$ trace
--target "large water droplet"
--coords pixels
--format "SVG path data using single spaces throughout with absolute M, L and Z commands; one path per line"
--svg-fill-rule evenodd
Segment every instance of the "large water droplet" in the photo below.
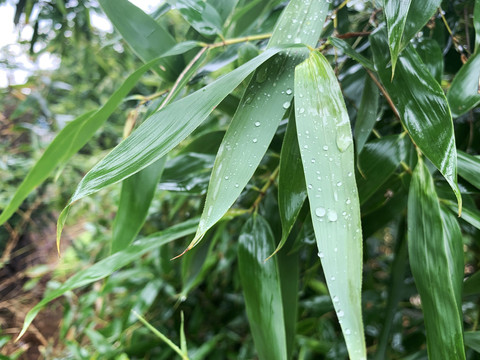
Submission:
M 317 207 L 319 208 L 316 208 L 315 212 L 316 216 L 321 217 L 325 216 L 326 212 L 325 208 L 321 207 Z
M 286 109 L 288 109 L 290 105 L 290 102 L 284 102 L 283 104 L 283 108 Z
M 350 135 L 342 134 L 337 134 L 336 142 L 338 149 L 342 152 L 346 151 L 352 143 L 352 139 Z
M 289 95 L 293 94 L 292 93 L 292 91 L 290 88 L 286 90 L 286 94 Z
M 254 142 L 252 143 L 257 143 L 258 139 L 256 138 L 255 137 L 252 141 Z
M 321 250 L 319 253 L 318 251 L 318 257 L 320 258 L 324 258 L 325 255 L 324 254 Z
M 262 124 L 261 123 L 257 121 L 256 123 L 255 121 L 255 126 L 258 127 Z
M 323 145 L 323 150 L 326 151 L 328 150 L 328 146 L 326 144 L 324 147 Z
M 337 221 L 338 217 L 338 216 L 335 210 L 328 210 L 328 212 L 327 216 L 329 221 L 332 222 L 333 222 Z

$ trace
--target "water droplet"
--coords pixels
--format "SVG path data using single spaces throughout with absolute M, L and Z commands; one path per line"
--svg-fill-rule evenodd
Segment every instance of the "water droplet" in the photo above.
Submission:
M 352 172 L 350 172 L 347 174 L 349 178 L 350 177 L 352 176 Z
M 331 222 L 333 222 L 337 221 L 338 217 L 338 216 L 336 212 L 337 211 L 332 210 L 328 210 L 328 215 L 327 213 L 328 219 Z
M 341 134 L 337 134 L 336 142 L 338 149 L 342 152 L 346 151 L 352 143 L 352 139 L 350 135 Z
M 338 295 L 337 297 L 336 294 L 333 298 L 333 301 L 336 303 L 340 302 L 339 301 Z
M 237 184 L 236 182 L 235 187 L 238 188 L 239 186 L 238 182 Z
M 351 200 L 348 198 L 347 197 L 346 203 L 347 205 L 351 203 Z
M 283 108 L 286 109 L 288 109 L 290 105 L 290 102 L 284 102 L 283 104 Z
M 335 281 L 336 279 L 333 275 L 331 278 L 331 281 Z
M 308 189 L 312 189 L 313 188 L 312 184 L 308 184 Z
M 228 180 L 230 178 L 227 176 L 225 176 L 225 180 Z
M 262 124 L 261 123 L 257 121 L 256 123 L 255 121 L 255 126 L 258 127 Z
M 317 208 L 316 208 L 315 212 L 316 216 L 321 217 L 325 216 L 326 212 L 326 211 L 323 207 L 319 207 Z
M 256 138 L 255 137 L 252 141 L 254 142 L 252 143 L 257 143 L 258 139 Z
M 339 187 L 342 186 L 342 182 L 340 181 L 338 182 L 337 183 L 336 185 Z
M 304 145 L 304 149 L 308 149 L 308 145 Z
M 180 298 L 180 302 L 185 302 L 187 299 L 188 298 L 184 295 L 183 294 Z
M 323 150 L 327 151 L 328 150 L 328 146 L 326 144 L 324 147 L 323 145 Z
M 315 163 L 315 159 L 311 159 L 311 163 Z
M 351 330 L 347 328 L 345 331 L 345 335 L 351 335 Z
M 318 257 L 320 258 L 324 258 L 324 254 L 321 250 L 319 253 L 318 251 Z
M 344 310 L 338 310 L 337 313 L 338 318 L 339 317 L 343 317 L 345 315 L 343 311 Z
M 286 94 L 289 95 L 293 94 L 292 93 L 292 91 L 290 88 L 286 90 Z
M 338 248 L 336 246 L 334 249 L 334 252 L 338 252 Z
M 302 114 L 306 111 L 305 110 L 304 108 L 300 108 L 299 111 L 300 114 Z

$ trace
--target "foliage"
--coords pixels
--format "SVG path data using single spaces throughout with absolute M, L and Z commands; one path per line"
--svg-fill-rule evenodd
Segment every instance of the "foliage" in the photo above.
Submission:
M 101 357 L 115 359 L 158 358 L 223 359 L 228 358 L 298 359 L 397 359 L 474 359 L 478 357 L 478 269 L 480 148 L 479 143 L 478 46 L 480 35 L 480 1 L 394 1 L 376 2 L 291 0 L 287 5 L 278 1 L 169 1 L 150 16 L 125 0 L 98 1 L 122 38 L 122 44 L 146 63 L 132 71 L 99 108 L 68 122 L 37 161 L 0 216 L 4 224 L 33 189 L 51 176 L 56 168 L 92 143 L 92 137 L 123 102 L 130 107 L 121 141 L 83 177 L 58 219 L 58 247 L 69 210 L 99 191 L 121 182 L 117 215 L 107 223 L 114 230 L 96 234 L 96 241 L 73 243 L 85 256 L 97 246 L 93 262 L 61 284 L 52 283 L 44 298 L 28 313 L 20 338 L 43 306 L 62 295 L 67 301 L 61 331 L 67 353 L 76 358 Z M 70 292 L 88 285 L 85 292 Z

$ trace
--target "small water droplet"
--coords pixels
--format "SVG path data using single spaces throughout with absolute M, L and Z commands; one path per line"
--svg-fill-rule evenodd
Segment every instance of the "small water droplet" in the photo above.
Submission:
M 350 172 L 347 174 L 349 178 L 350 177 L 352 176 L 352 172 Z
M 252 141 L 254 142 L 252 143 L 257 143 L 258 139 L 256 138 L 255 137 Z
M 333 275 L 331 278 L 331 281 L 335 281 L 336 279 Z
M 315 159 L 311 159 L 311 163 L 315 163 Z
M 225 180 L 228 180 L 229 178 L 229 176 L 225 176 Z
M 308 184 L 308 189 L 312 189 L 313 188 L 312 184 Z
M 345 331 L 345 335 L 351 335 L 351 330 L 347 328 Z
M 336 185 L 339 187 L 342 186 L 342 182 L 340 181 L 338 182 L 337 183 Z
M 287 96 L 288 95 L 291 95 L 292 93 L 292 91 L 289 87 L 286 91 Z
M 302 114 L 306 111 L 305 110 L 304 108 L 300 108 L 299 111 L 300 114 Z
M 350 135 L 341 134 L 337 134 L 336 142 L 338 149 L 342 152 L 346 151 L 352 143 L 352 139 Z
M 324 258 L 324 254 L 321 250 L 319 253 L 318 251 L 318 257 L 320 258 Z
M 339 317 L 343 317 L 344 315 L 344 314 L 343 310 L 338 310 L 337 313 L 338 318 Z
M 316 216 L 321 217 L 325 216 L 326 212 L 325 208 L 321 207 L 317 207 L 319 208 L 316 208 L 315 212 Z
M 333 222 L 337 221 L 338 217 L 338 216 L 336 212 L 337 211 L 332 210 L 328 210 L 328 215 L 327 213 L 328 219 L 331 222 Z
M 333 301 L 336 303 L 340 302 L 339 301 L 338 295 L 337 297 L 336 294 L 333 298 Z
M 351 203 L 351 200 L 348 198 L 347 197 L 346 203 L 347 205 Z
M 323 150 L 326 151 L 328 150 L 328 146 L 326 144 L 324 147 L 323 145 Z
M 290 105 L 290 102 L 284 102 L 283 104 L 283 108 L 286 109 L 288 109 Z
M 235 187 L 238 188 L 239 186 L 238 182 L 237 184 L 236 182 Z
M 258 127 L 262 124 L 261 123 L 257 121 L 256 123 L 255 121 L 255 126 Z

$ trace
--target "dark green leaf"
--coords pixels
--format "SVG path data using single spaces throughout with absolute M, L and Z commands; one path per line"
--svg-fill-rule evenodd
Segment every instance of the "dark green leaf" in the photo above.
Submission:
M 277 259 L 273 257 L 265 262 L 266 258 L 273 252 L 275 245 L 273 235 L 269 225 L 259 214 L 248 219 L 241 231 L 239 238 L 238 261 L 241 280 L 247 313 L 256 349 L 260 360 L 276 359 L 281 360 L 287 360 L 287 349 L 285 327 L 284 312 L 282 300 L 282 294 Z
M 115 253 L 128 247 L 139 232 L 144 223 L 158 182 L 162 173 L 166 158 L 162 158 L 123 182 L 118 210 L 113 225 L 111 252 Z
M 476 187 L 480 190 L 480 158 L 477 156 L 473 156 L 462 151 L 458 149 L 457 155 L 458 167 L 458 171 L 459 175 Z
M 397 59 L 401 50 L 404 27 L 412 0 L 384 0 L 384 12 L 386 19 L 388 31 L 388 36 L 392 68 L 392 79 L 394 75 Z
M 425 155 L 441 172 L 455 193 L 460 210 L 462 202 L 457 182 L 457 170 L 455 141 L 451 114 L 443 91 L 438 83 L 432 76 L 412 46 L 405 49 L 398 60 L 395 77 L 392 82 L 391 70 L 387 50 L 385 31 L 381 30 L 370 36 L 371 44 L 376 68 L 383 84 L 391 97 L 397 109 L 403 124 L 413 141 Z
M 421 300 L 427 336 L 427 347 L 430 359 L 465 359 L 463 340 L 463 329 L 461 307 L 461 285 L 463 270 L 463 243 L 459 226 L 455 219 L 448 216 L 442 216 L 432 177 L 423 162 L 419 160 L 414 172 L 410 187 L 408 202 L 408 246 L 411 268 Z
M 480 43 L 480 0 L 475 0 L 473 19 L 475 31 L 475 52 L 478 52 L 479 47 Z
M 411 0 L 408 16 L 405 24 L 402 43 L 402 47 L 407 47 L 411 40 L 427 23 L 430 20 L 441 4 L 441 0 Z M 404 0 L 397 0 L 402 1 Z
M 367 76 L 365 82 L 362 97 L 355 124 L 354 135 L 357 155 L 361 153 L 364 145 L 372 131 L 376 121 L 379 97 L 379 92 L 378 88 L 370 76 Z
M 465 332 L 464 337 L 466 347 L 467 346 L 479 353 L 480 353 L 480 331 L 468 331 L 470 332 Z
M 444 65 L 444 61 L 442 51 L 437 41 L 433 39 L 429 38 L 422 38 L 416 48 L 417 51 L 421 57 L 425 65 L 428 69 L 433 77 L 434 77 L 440 85 L 443 73 Z
M 480 76 L 480 50 L 473 54 L 456 75 L 451 85 L 447 95 L 449 103 L 453 116 L 457 117 L 476 107 L 480 102 L 479 84 Z
M 201 0 L 172 0 L 172 2 L 182 15 L 199 33 L 207 36 L 211 35 L 222 34 L 222 20 L 216 9 L 208 3 Z
M 334 37 L 329 37 L 329 41 L 332 45 L 341 50 L 347 55 L 359 63 L 367 69 L 371 71 L 375 71 L 374 65 L 371 60 L 365 57 L 359 53 L 348 44 L 345 40 Z

